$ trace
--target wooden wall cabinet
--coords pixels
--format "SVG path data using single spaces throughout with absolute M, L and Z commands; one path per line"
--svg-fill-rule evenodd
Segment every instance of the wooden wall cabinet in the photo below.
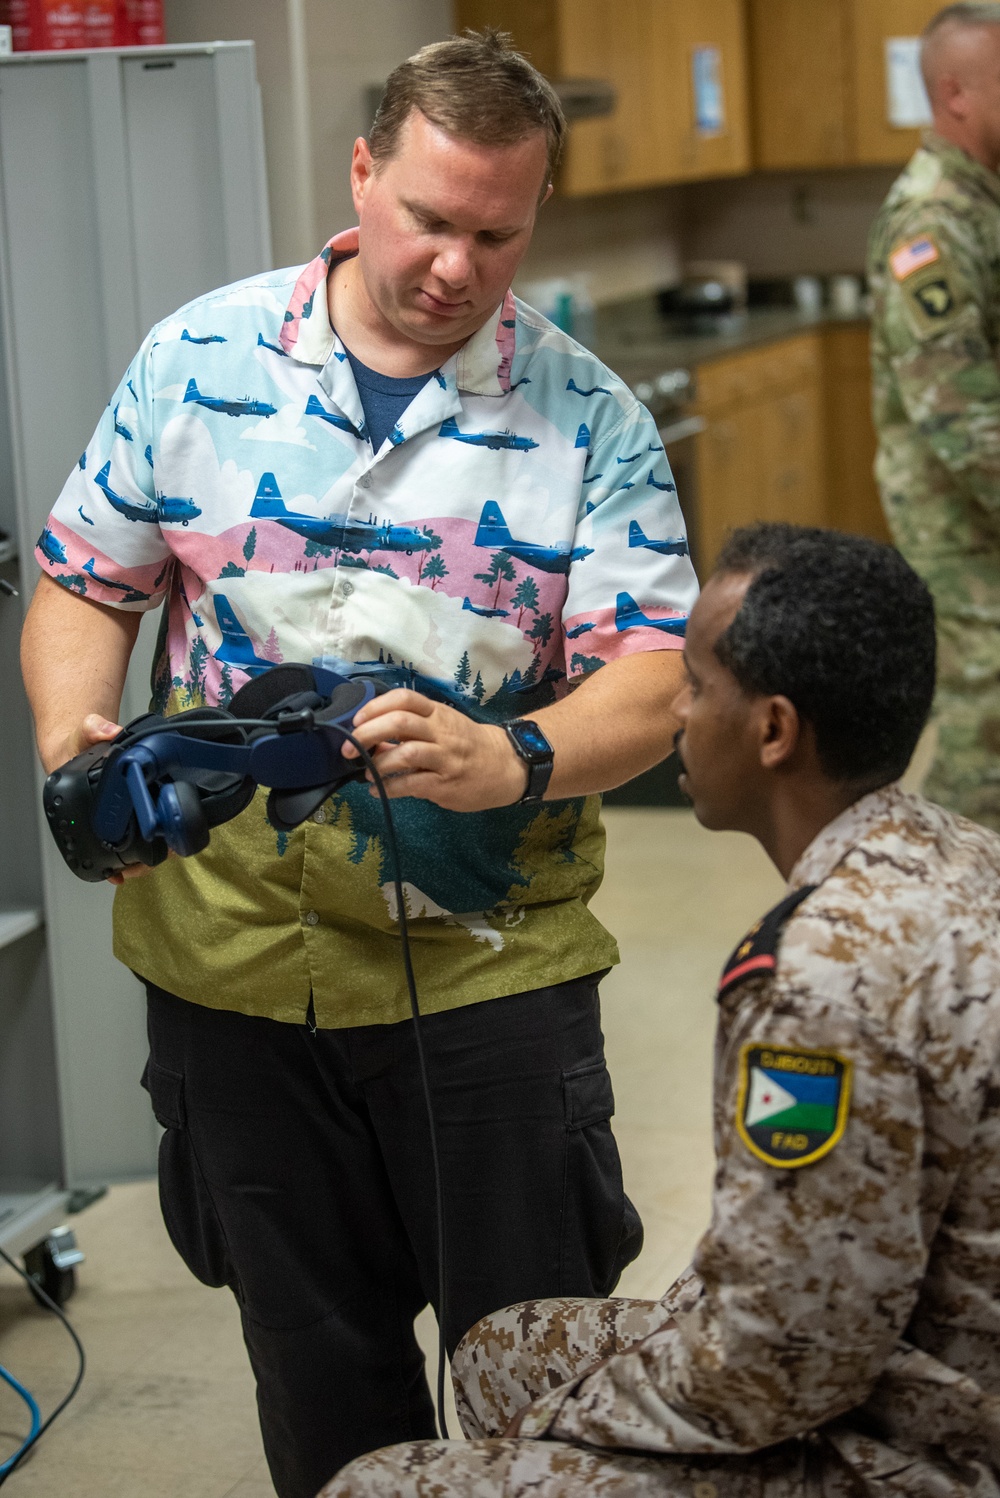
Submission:
M 887 118 L 886 43 L 890 37 L 916 37 L 941 6 L 938 0 L 749 0 L 749 52 L 751 83 L 754 163 L 758 167 L 779 169 L 903 163 L 919 145 L 920 129 L 893 127 Z
M 456 29 L 494 25 L 512 33 L 516 43 L 542 72 L 554 79 L 575 77 L 605 79 L 614 85 L 619 99 L 613 115 L 573 123 L 557 188 L 570 197 L 744 172 L 749 169 L 749 132 L 744 0 L 657 0 L 619 0 L 611 7 L 603 0 L 455 0 Z M 696 122 L 695 53 L 713 49 L 723 96 L 721 129 L 699 129 Z
M 702 578 L 708 574 L 728 529 L 762 519 L 828 526 L 889 541 L 873 473 L 876 441 L 870 414 L 869 333 L 864 324 L 845 324 L 789 337 L 769 345 L 708 361 L 698 369 L 698 409 L 707 425 L 696 440 L 698 568 Z

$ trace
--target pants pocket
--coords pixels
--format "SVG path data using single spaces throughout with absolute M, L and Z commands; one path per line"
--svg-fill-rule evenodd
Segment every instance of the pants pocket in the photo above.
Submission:
M 207 1286 L 237 1288 L 223 1230 L 203 1177 L 186 1123 L 183 1076 L 158 1064 L 150 1058 L 140 1080 L 149 1094 L 154 1115 L 165 1131 L 159 1146 L 159 1191 L 161 1208 L 167 1232 L 177 1252 L 194 1276 Z
M 612 1291 L 625 1265 L 637 1256 L 642 1246 L 642 1224 L 634 1207 L 625 1195 L 618 1147 L 611 1128 L 614 1100 L 610 1076 L 604 1058 L 563 1074 L 565 1129 L 565 1164 L 561 1240 L 561 1294 L 569 1296 L 606 1296 Z

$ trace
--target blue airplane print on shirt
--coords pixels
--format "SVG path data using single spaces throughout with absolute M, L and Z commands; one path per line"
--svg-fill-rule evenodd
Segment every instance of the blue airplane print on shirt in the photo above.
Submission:
M 377 521 L 371 517 L 366 523 L 346 516 L 319 517 L 289 511 L 283 503 L 273 472 L 262 475 L 250 512 L 251 518 L 272 520 L 306 539 L 325 546 L 354 553 L 365 551 L 401 551 L 409 555 L 416 551 L 433 549 L 432 539 L 412 527 Z
M 616 463 L 620 465 L 625 465 L 636 461 L 641 457 L 645 455 L 640 451 L 635 454 L 623 457 L 620 456 L 616 457 Z
M 223 343 L 228 341 L 226 337 L 219 335 L 193 336 L 186 327 L 180 336 L 180 341 L 186 341 L 190 343 L 204 345 L 214 343 Z
M 249 397 L 230 400 L 225 398 L 203 395 L 199 390 L 194 377 L 188 380 L 183 403 L 195 402 L 213 411 L 235 417 L 242 415 L 266 417 L 276 414 L 277 408 L 269 403 Z
M 96 571 L 95 558 L 91 557 L 88 561 L 83 564 L 83 570 L 104 586 L 119 591 L 122 595 L 122 602 L 135 602 L 148 600 L 151 595 L 136 589 L 130 585 L 105 578 Z
M 585 423 L 581 423 L 578 429 L 574 445 L 575 449 L 585 448 L 589 447 L 591 434 L 589 428 Z
M 583 560 L 593 552 L 593 548 L 577 547 L 568 552 L 538 543 L 517 541 L 512 538 L 499 506 L 493 501 L 487 501 L 482 511 L 474 542 L 477 547 L 487 547 L 496 551 L 503 550 L 516 559 L 543 572 L 557 574 L 568 573 L 571 563 Z
M 45 526 L 39 539 L 38 546 L 47 560 L 54 564 L 66 564 L 68 559 L 65 547 L 54 535 L 49 528 Z
M 270 669 L 273 663 L 257 656 L 251 640 L 225 595 L 215 594 L 214 605 L 217 623 L 222 635 L 222 643 L 215 653 L 216 660 L 235 667 L 251 677 L 257 676 Z
M 151 468 L 154 466 L 151 444 L 147 444 L 144 455 L 147 462 Z
M 672 482 L 659 482 L 653 476 L 651 471 L 647 476 L 647 486 L 650 486 L 660 491 L 671 492 L 676 492 L 676 485 Z
M 626 592 L 619 592 L 616 601 L 615 626 L 617 631 L 621 632 L 629 628 L 640 626 L 657 629 L 669 634 L 681 636 L 685 634 L 688 620 L 686 615 L 672 618 L 660 619 L 651 619 L 644 614 L 630 594 Z
M 114 420 L 114 429 L 116 434 L 121 436 L 129 442 L 133 441 L 133 435 L 130 429 L 120 422 L 118 418 L 118 413 L 119 407 L 116 405 L 113 412 Z
M 84 513 L 82 505 L 78 507 L 78 513 L 85 523 L 92 526 L 96 523 Z
M 164 496 L 157 493 L 157 514 L 161 523 L 178 523 L 186 527 L 192 519 L 197 518 L 202 512 L 192 499 L 186 498 Z
M 365 422 L 358 428 L 345 416 L 326 410 L 315 395 L 310 395 L 307 400 L 305 408 L 305 415 L 322 419 L 335 427 L 348 433 L 360 441 L 368 442 L 368 434 Z
M 266 348 L 284 357 L 287 357 L 287 351 L 279 345 L 271 343 L 264 339 L 262 334 L 258 331 L 257 342 L 257 346 Z
M 628 544 L 630 549 L 639 548 L 645 548 L 662 555 L 673 556 L 684 556 L 689 555 L 689 546 L 685 537 L 659 540 L 652 540 L 646 537 L 638 521 L 632 520 L 629 526 L 629 537 Z
M 590 389 L 583 389 L 577 386 L 574 380 L 570 378 L 567 384 L 566 389 L 583 397 L 588 398 L 598 393 L 609 395 L 612 393 L 607 388 L 598 386 L 591 387 Z
M 78 468 L 82 471 L 86 469 L 87 463 L 87 455 L 85 450 L 78 460 Z
M 502 431 L 487 431 L 476 433 L 465 433 L 460 430 L 454 417 L 448 417 L 439 428 L 439 437 L 448 438 L 478 447 L 485 447 L 493 451 L 508 450 L 527 452 L 538 447 L 538 443 L 531 438 L 517 435 L 506 429 Z
M 110 459 L 96 475 L 94 482 L 104 493 L 113 509 L 131 521 L 136 522 L 156 523 L 159 517 L 156 505 L 146 502 L 134 502 L 120 495 L 111 488 L 109 480 Z
M 592 631 L 595 627 L 595 622 L 584 622 L 566 631 L 566 639 L 575 639 L 588 632 Z
M 506 609 L 494 608 L 484 608 L 473 605 L 470 599 L 466 596 L 463 600 L 463 609 L 484 618 L 505 618 L 509 616 L 510 611 Z

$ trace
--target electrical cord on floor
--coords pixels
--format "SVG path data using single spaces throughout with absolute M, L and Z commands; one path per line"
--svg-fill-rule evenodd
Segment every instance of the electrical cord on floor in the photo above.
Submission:
M 40 1414 L 36 1401 L 4 1370 L 0 1371 L 6 1379 L 26 1400 L 32 1410 L 32 1432 L 15 1454 L 0 1466 L 0 1487 L 4 1483 L 70 1402 L 78 1391 L 84 1375 L 86 1364 L 84 1349 L 75 1330 L 61 1308 L 41 1287 L 1 1246 L 0 1257 L 25 1281 L 32 1293 L 57 1315 L 74 1343 L 78 1357 L 78 1370 L 72 1386 L 68 1393 L 47 1418 L 39 1424 Z
M 446 1251 L 442 1184 L 436 1125 L 421 1031 L 421 1017 L 412 962 L 399 854 L 390 802 L 381 776 L 370 754 L 348 730 L 338 726 L 338 730 L 356 749 L 363 763 L 372 775 L 383 809 L 398 915 L 404 968 L 413 1022 L 418 1062 L 428 1122 L 435 1194 L 438 1248 L 438 1348 L 437 1415 L 441 1438 L 449 1439 L 444 1407 L 445 1375 L 449 1363 L 445 1339 L 446 1313 Z

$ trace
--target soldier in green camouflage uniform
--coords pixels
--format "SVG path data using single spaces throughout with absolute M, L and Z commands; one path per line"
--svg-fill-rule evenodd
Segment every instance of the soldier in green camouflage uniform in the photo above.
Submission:
M 876 473 L 888 522 L 897 546 L 929 585 L 935 600 L 939 630 L 938 750 L 925 790 L 929 798 L 1000 831 L 1000 322 L 1000 175 L 953 141 L 931 131 L 891 190 L 871 233 L 868 274 L 874 301 L 872 329 L 873 415 L 879 440 Z M 993 47 L 1000 28 L 980 25 L 974 34 L 953 24 L 938 26 L 934 43 L 941 49 L 976 40 Z M 946 105 L 930 79 L 937 126 L 950 128 Z M 995 82 L 986 103 L 1000 116 L 1000 82 Z M 959 9 L 1000 15 L 997 6 Z M 988 145 L 978 154 L 993 161 L 995 147 Z
M 626 1498 L 859 1498 L 999 1498 L 1000 1479 L 1000 837 L 890 784 L 844 803 L 846 750 L 820 749 L 831 818 L 802 843 L 782 841 L 790 805 L 752 768 L 759 725 L 788 712 L 742 682 L 758 680 L 750 651 L 720 648 L 760 554 L 754 535 L 811 537 L 812 563 L 793 574 L 783 599 L 760 589 L 756 616 L 776 618 L 806 597 L 836 626 L 817 646 L 815 619 L 804 618 L 798 667 L 785 675 L 800 727 L 826 695 L 834 734 L 855 693 L 857 722 L 841 723 L 848 746 L 871 713 L 868 779 L 895 720 L 911 715 L 894 748 L 897 774 L 918 735 L 933 693 L 934 629 L 930 601 L 903 562 L 875 542 L 761 526 L 704 589 L 688 630 L 692 691 L 677 701 L 688 786 L 698 816 L 710 826 L 757 827 L 791 892 L 736 948 L 720 983 L 714 1090 L 715 1174 L 712 1222 L 689 1269 L 660 1302 L 552 1300 L 517 1305 L 481 1321 L 463 1341 L 453 1363 L 458 1411 L 470 1442 L 415 1442 L 360 1458 L 327 1485 L 323 1498 L 556 1498 L 589 1493 Z M 839 650 L 840 695 L 824 676 Z M 858 607 L 868 628 L 843 636 Z M 893 595 L 893 568 L 913 581 Z M 923 676 L 907 664 L 922 652 Z

